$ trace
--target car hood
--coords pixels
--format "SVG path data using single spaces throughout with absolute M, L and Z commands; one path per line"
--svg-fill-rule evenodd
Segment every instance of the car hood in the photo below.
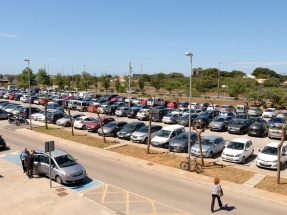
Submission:
M 188 141 L 184 140 L 176 140 L 172 139 L 170 142 L 170 145 L 173 146 L 184 146 L 188 145 Z
M 108 133 L 113 130 L 114 130 L 115 127 L 103 127 L 103 129 L 104 133 Z M 100 131 L 101 133 L 101 128 Z
M 57 121 L 61 122 L 65 122 L 70 121 L 70 119 L 62 118 L 58 119 Z M 73 119 L 72 120 L 73 122 Z
M 210 146 L 202 145 L 202 151 L 206 151 L 214 147 L 212 146 Z M 199 144 L 195 144 L 192 148 L 192 149 L 199 150 Z
M 133 135 L 139 136 L 143 136 L 147 134 L 147 132 L 140 132 L 137 131 L 133 132 Z
M 121 129 L 120 132 L 129 133 L 135 131 L 134 129 Z
M 214 125 L 221 125 L 225 123 L 223 122 L 219 122 L 213 121 L 209 124 Z
M 77 163 L 77 164 L 72 166 L 61 168 L 60 169 L 65 172 L 70 174 L 74 174 L 78 173 L 82 171 L 84 171 L 84 170 L 83 166 Z
M 226 154 L 234 155 L 243 154 L 241 153 L 245 150 L 237 150 L 233 149 L 225 148 L 223 152 Z
M 244 126 L 242 125 L 232 124 L 232 126 L 231 124 L 229 128 L 240 128 Z
M 86 125 L 91 127 L 92 126 L 97 126 L 101 125 L 97 122 L 91 122 Z
M 278 156 L 276 155 L 271 155 L 265 154 L 260 152 L 257 157 L 258 158 L 259 158 L 264 161 L 271 162 L 277 160 Z

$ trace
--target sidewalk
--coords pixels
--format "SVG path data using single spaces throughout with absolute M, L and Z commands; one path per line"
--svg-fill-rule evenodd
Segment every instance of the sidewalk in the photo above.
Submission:
M 47 215 L 70 214 L 88 214 L 111 215 L 116 215 L 118 213 L 88 198 L 84 197 L 72 190 L 53 182 L 52 183 L 52 188 L 49 188 L 49 180 L 36 176 L 30 180 L 23 172 L 22 169 L 15 165 L 4 160 L 0 159 L 0 185 L 1 183 L 0 202 L 1 214 L 13 215 L 22 214 L 36 215 L 40 214 Z
M 159 164 L 153 162 L 153 165 L 148 165 L 151 163 L 148 161 L 139 159 L 127 156 L 110 151 L 97 148 L 71 141 L 40 133 L 32 131 L 28 129 L 18 129 L 15 131 L 25 135 L 27 135 L 42 139 L 44 141 L 50 141 L 52 138 L 57 144 L 68 146 L 80 150 L 96 154 L 102 156 L 117 160 L 123 162 L 139 167 L 162 173 L 168 175 L 179 178 L 187 180 L 210 187 L 211 187 L 213 182 L 213 178 L 201 175 L 196 174 L 192 172 L 184 171 L 180 169 L 174 168 Z M 250 197 L 256 198 L 256 199 L 269 202 L 286 207 L 287 207 L 287 196 L 277 194 L 255 188 L 234 183 L 226 181 L 221 181 L 221 183 L 224 187 L 224 190 L 230 192 Z

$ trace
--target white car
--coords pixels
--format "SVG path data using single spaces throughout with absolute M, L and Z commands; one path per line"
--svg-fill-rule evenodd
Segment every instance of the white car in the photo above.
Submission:
M 31 117 L 32 120 L 38 121 L 38 120 L 41 121 L 42 119 L 44 121 L 45 117 L 43 119 L 41 117 L 40 120 L 39 119 L 39 117 L 40 117 L 44 116 L 45 114 L 45 110 L 41 110 L 40 112 L 32 114 Z M 47 109 L 47 112 L 56 112 L 56 110 L 54 109 Z
M 233 140 L 225 147 L 225 148 L 222 153 L 221 157 L 223 161 L 233 162 L 236 163 L 240 163 L 244 164 L 245 160 L 249 157 L 252 157 L 254 152 L 254 148 L 251 140 L 242 138 L 238 138 Z
M 189 108 L 178 108 L 176 109 L 170 113 L 173 114 L 177 114 L 181 116 L 182 115 L 186 112 L 189 112 Z
M 86 130 L 87 126 L 87 124 L 91 122 L 96 121 L 96 119 L 92 117 L 86 116 L 82 116 L 77 118 L 76 118 L 73 125 L 74 127 L 74 128 Z
M 199 105 L 199 103 L 192 103 L 190 104 L 191 108 L 192 109 L 198 109 Z M 189 109 L 189 106 L 188 107 Z
M 278 150 L 278 146 L 279 142 L 273 142 L 268 144 L 261 150 L 258 151 L 260 152 L 258 155 L 255 161 L 257 166 L 260 167 L 272 169 L 277 169 L 277 164 L 278 158 L 277 154 Z M 286 156 L 287 150 L 287 145 L 285 144 L 284 144 L 281 149 L 281 157 L 280 159 L 281 165 L 285 163 L 287 160 L 287 154 Z
M 219 111 L 221 107 L 219 105 L 215 104 L 213 105 L 209 105 L 207 109 L 208 110 L 214 110 L 212 109 Z
M 21 96 L 20 101 L 22 101 L 24 103 L 28 103 L 29 100 L 29 96 L 27 95 L 22 95 L 22 98 Z
M 274 116 L 276 116 L 276 108 L 267 108 L 267 109 L 263 111 L 262 115 L 263 119 L 265 117 L 269 117 L 270 118 Z

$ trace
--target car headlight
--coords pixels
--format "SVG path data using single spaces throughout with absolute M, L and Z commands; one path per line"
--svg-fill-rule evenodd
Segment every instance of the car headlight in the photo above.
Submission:
M 259 158 L 261 157 L 257 156 L 256 160 L 257 159 L 258 160 L 263 160 Z
M 68 173 L 65 174 L 66 177 L 70 177 L 71 175 Z
M 236 157 L 240 157 L 241 154 L 237 154 L 237 155 L 234 156 Z
M 128 136 L 132 134 L 131 132 L 130 132 L 125 134 Z
M 119 135 L 119 132 L 117 132 L 117 135 Z

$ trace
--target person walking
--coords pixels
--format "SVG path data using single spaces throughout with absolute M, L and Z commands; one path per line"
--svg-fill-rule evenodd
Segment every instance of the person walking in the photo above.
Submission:
M 212 214 L 214 211 L 215 198 L 217 198 L 219 207 L 223 207 L 223 205 L 220 198 L 219 193 L 220 192 L 222 191 L 219 178 L 215 178 L 214 181 L 212 193 L 211 211 Z
M 23 171 L 23 173 L 26 173 L 27 171 L 27 169 L 25 165 L 26 160 L 28 155 L 30 154 L 28 150 L 26 149 L 28 148 L 24 148 L 22 152 L 20 154 L 20 159 L 22 163 Z
M 31 154 L 27 156 L 26 162 L 27 170 L 27 175 L 29 178 L 29 179 L 33 178 L 33 170 L 34 158 L 33 156 L 34 152 L 35 151 L 31 150 Z

